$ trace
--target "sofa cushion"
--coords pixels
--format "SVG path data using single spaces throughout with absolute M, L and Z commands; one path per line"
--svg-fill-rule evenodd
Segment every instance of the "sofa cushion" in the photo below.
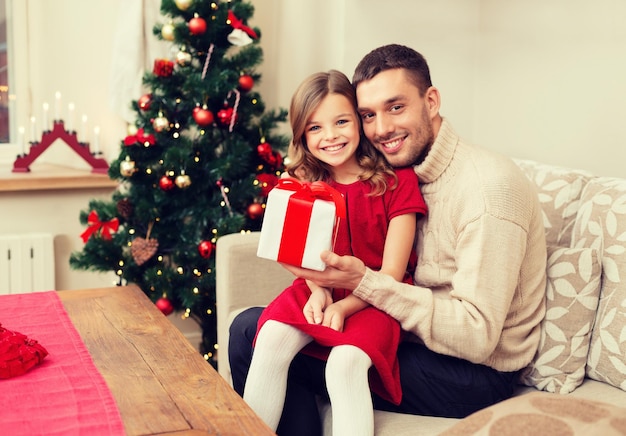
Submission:
M 626 408 L 619 407 L 606 403 L 568 396 L 564 396 L 543 392 L 536 392 L 511 398 L 475 413 L 460 421 L 440 435 L 444 436 L 467 435 L 497 435 L 501 436 L 526 435 L 585 435 L 596 434 L 608 436 L 613 435 L 624 435 L 626 431 Z
M 573 243 L 578 247 L 591 247 L 599 249 L 602 261 L 602 285 L 598 310 L 591 338 L 591 344 L 587 362 L 587 375 L 592 378 L 626 390 L 626 180 L 606 177 L 593 179 L 584 189 L 581 199 L 581 203 L 573 233 Z
M 572 229 L 579 205 L 580 197 L 584 186 L 593 176 L 589 172 L 558 167 L 527 160 L 516 159 L 515 161 L 529 179 L 537 185 L 539 199 L 542 207 L 543 219 L 546 232 L 546 240 L 548 245 L 570 247 Z
M 597 250 L 589 248 L 576 248 L 548 247 L 546 299 L 546 314 L 541 326 L 541 339 L 537 353 L 529 366 L 522 374 L 521 379 L 522 383 L 542 390 L 564 394 L 571 392 L 582 383 L 585 376 L 585 369 L 590 341 L 590 336 L 598 304 L 600 287 L 601 265 Z

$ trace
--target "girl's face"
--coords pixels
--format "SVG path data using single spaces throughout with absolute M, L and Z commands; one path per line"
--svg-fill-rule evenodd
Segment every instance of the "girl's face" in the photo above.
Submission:
M 328 94 L 312 114 L 305 129 L 305 137 L 308 148 L 314 157 L 330 166 L 335 180 L 341 183 L 349 183 L 353 181 L 353 177 L 359 174 L 358 162 L 355 154 L 359 145 L 360 137 L 359 129 L 360 127 L 356 112 L 349 100 L 341 94 Z

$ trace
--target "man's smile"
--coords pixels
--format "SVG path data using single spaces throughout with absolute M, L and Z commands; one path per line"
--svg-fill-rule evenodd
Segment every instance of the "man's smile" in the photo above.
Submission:
M 379 141 L 379 143 L 383 148 L 385 152 L 394 152 L 398 150 L 401 146 L 404 141 L 405 137 L 399 137 L 392 140 L 386 141 Z

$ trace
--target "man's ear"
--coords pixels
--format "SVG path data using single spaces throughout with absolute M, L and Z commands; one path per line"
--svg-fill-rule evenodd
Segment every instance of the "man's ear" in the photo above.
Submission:
M 429 111 L 430 117 L 433 118 L 439 114 L 439 111 L 441 102 L 441 98 L 438 89 L 431 85 L 427 90 L 425 94 L 425 102 Z

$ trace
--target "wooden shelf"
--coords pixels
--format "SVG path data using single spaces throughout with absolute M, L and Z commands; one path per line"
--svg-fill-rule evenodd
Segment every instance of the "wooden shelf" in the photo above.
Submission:
M 12 172 L 10 167 L 4 167 L 0 166 L 0 192 L 36 191 L 55 190 L 72 190 L 102 188 L 109 188 L 114 189 L 120 184 L 116 181 L 110 179 L 107 174 L 94 173 L 88 170 L 72 168 L 49 164 L 39 164 L 34 166 L 30 172 L 20 173 Z

